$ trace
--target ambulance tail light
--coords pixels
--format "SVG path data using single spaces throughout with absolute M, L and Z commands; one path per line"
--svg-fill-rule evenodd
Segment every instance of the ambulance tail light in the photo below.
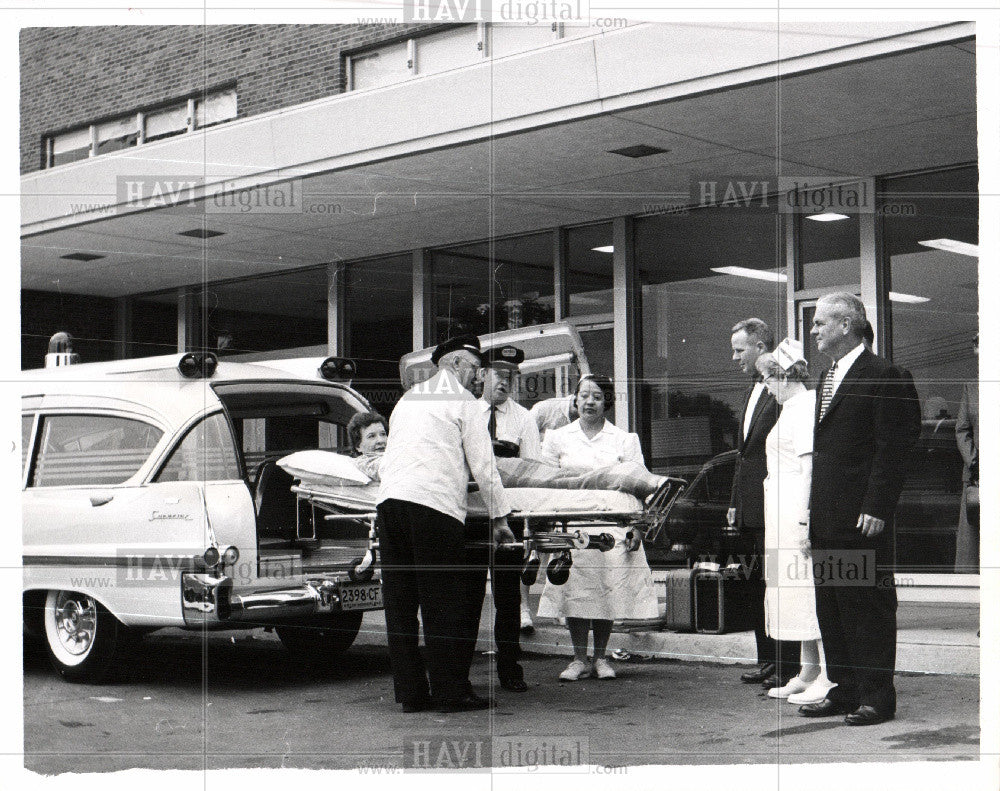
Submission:
M 218 362 L 216 355 L 210 352 L 200 353 L 191 352 L 184 355 L 180 360 L 178 364 L 178 369 L 182 376 L 186 378 L 210 378 L 215 372 Z
M 326 380 L 335 381 L 350 381 L 357 375 L 357 365 L 355 360 L 344 358 L 334 357 L 330 357 L 325 359 L 319 368 L 320 375 Z

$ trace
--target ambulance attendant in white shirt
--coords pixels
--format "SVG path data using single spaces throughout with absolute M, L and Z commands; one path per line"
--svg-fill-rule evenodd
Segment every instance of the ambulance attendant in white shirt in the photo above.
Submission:
M 468 679 L 472 652 L 466 649 L 478 630 L 479 612 L 471 624 L 464 595 L 468 591 L 465 537 L 467 489 L 470 473 L 478 485 L 491 519 L 495 539 L 499 544 L 514 539 L 505 519 L 510 510 L 478 402 L 468 389 L 480 366 L 480 345 L 475 335 L 447 340 L 437 347 L 431 358 L 440 370 L 433 377 L 410 388 L 398 402 L 390 418 L 389 438 L 379 469 L 381 483 L 377 499 L 387 635 L 396 699 L 407 713 L 432 708 L 448 712 L 489 708 L 492 699 L 474 694 Z M 418 644 L 418 609 L 422 623 L 427 656 L 426 669 Z

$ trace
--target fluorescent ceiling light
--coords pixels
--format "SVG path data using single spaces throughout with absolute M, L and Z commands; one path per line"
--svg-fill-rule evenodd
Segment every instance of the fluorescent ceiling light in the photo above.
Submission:
M 831 212 L 823 212 L 814 214 L 806 215 L 806 219 L 822 222 L 829 222 L 849 219 L 848 215 Z
M 972 244 L 950 239 L 944 238 L 938 239 L 920 241 L 917 243 L 924 246 L 974 257 L 979 257 L 979 246 Z
M 593 251 L 604 253 L 613 253 L 614 249 L 613 245 L 604 246 L 592 248 Z
M 918 304 L 930 301 L 930 298 L 890 291 L 889 294 L 889 299 L 894 302 Z
M 712 268 L 713 271 L 718 273 L 753 279 L 763 280 L 773 282 L 787 282 L 787 274 L 765 270 L 759 270 L 735 266 L 727 266 L 725 267 Z

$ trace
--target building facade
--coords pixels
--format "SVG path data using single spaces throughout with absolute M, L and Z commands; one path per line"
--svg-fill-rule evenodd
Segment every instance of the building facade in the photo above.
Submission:
M 964 382 L 978 378 L 972 343 L 978 329 L 978 193 L 975 30 L 971 23 L 898 23 L 714 28 L 607 20 L 608 28 L 498 25 L 315 25 L 28 29 L 21 37 L 22 365 L 37 368 L 54 331 L 71 331 L 84 360 L 145 356 L 207 346 L 245 357 L 327 353 L 356 357 L 374 403 L 387 411 L 398 393 L 397 358 L 460 331 L 484 332 L 556 320 L 569 320 L 581 331 L 592 369 L 614 375 L 619 393 L 615 422 L 638 432 L 651 468 L 688 474 L 734 444 L 743 389 L 728 350 L 731 325 L 757 315 L 783 335 L 804 339 L 815 369 L 822 366 L 807 335 L 817 297 L 834 289 L 857 293 L 867 305 L 879 352 L 912 371 L 926 420 L 913 508 L 900 514 L 898 567 L 927 575 L 954 571 L 961 469 L 954 451 L 954 423 Z M 536 381 L 524 400 L 545 397 L 561 387 Z

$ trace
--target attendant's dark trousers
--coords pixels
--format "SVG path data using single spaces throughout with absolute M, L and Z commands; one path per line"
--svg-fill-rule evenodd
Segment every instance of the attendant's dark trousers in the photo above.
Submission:
M 764 605 L 766 586 L 764 576 L 764 562 L 765 552 L 763 527 L 754 531 L 743 527 L 738 545 L 740 553 L 744 555 L 743 562 L 749 570 L 746 588 L 751 624 L 754 629 L 758 664 L 775 663 L 777 679 L 786 680 L 799 673 L 801 643 L 797 641 L 777 641 L 766 634 Z
M 396 700 L 403 703 L 422 700 L 430 695 L 441 701 L 455 700 L 467 694 L 469 665 L 466 659 L 467 625 L 466 608 L 463 604 L 465 589 L 463 576 L 466 567 L 463 523 L 438 511 L 410 502 L 389 499 L 378 505 L 383 588 L 388 645 Z M 426 650 L 426 668 L 419 648 L 418 609 L 422 623 Z
M 896 694 L 893 679 L 895 665 L 897 597 L 889 564 L 891 557 L 889 540 L 884 539 L 877 542 L 812 540 L 812 554 L 815 567 L 822 569 L 825 562 L 833 569 L 839 557 L 851 563 L 865 550 L 870 553 L 868 561 L 871 575 L 867 581 L 834 578 L 833 584 L 815 575 L 817 612 L 829 680 L 837 685 L 827 694 L 828 698 L 851 710 L 865 704 L 884 714 L 895 714 Z
M 491 566 L 489 546 L 472 546 L 472 541 L 482 544 L 493 540 L 488 521 L 476 520 L 467 524 L 466 535 L 470 542 L 467 554 L 470 566 L 469 582 L 472 588 L 467 595 L 471 627 L 473 618 L 476 631 L 472 632 L 473 642 L 477 635 L 485 590 L 486 570 L 490 569 L 491 588 L 495 610 L 494 625 L 494 638 L 497 650 L 497 673 L 500 679 L 523 679 L 523 670 L 519 664 L 521 653 L 519 641 L 520 633 L 520 574 L 523 557 L 523 549 L 495 549 Z M 512 521 L 510 527 L 519 542 L 523 536 L 523 525 Z M 470 662 L 474 649 L 474 641 L 470 651 Z

